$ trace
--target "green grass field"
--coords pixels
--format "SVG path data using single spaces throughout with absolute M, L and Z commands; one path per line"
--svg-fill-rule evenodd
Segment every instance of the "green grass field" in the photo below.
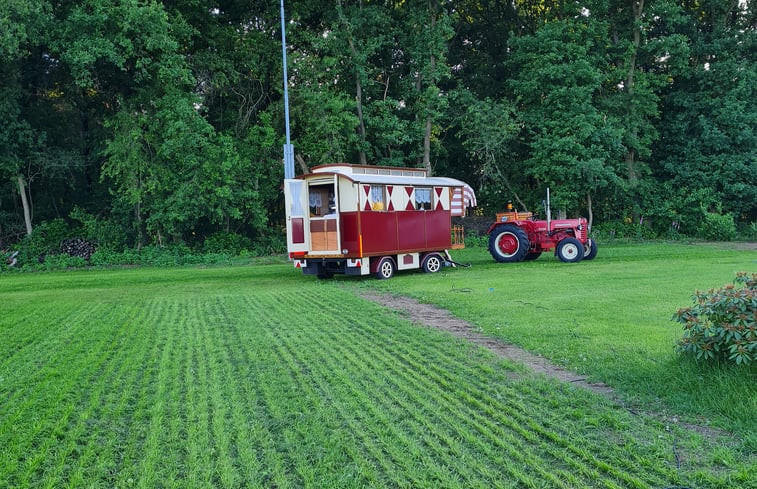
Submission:
M 756 370 L 712 369 L 677 359 L 671 348 L 681 331 L 669 318 L 677 308 L 688 304 L 693 289 L 724 285 L 740 270 L 757 270 L 757 254 L 681 245 L 602 247 L 596 261 L 566 266 L 547 256 L 528 264 L 494 264 L 483 249 L 468 249 L 454 255 L 474 266 L 431 275 L 404 273 L 389 281 L 347 277 L 321 282 L 281 264 L 211 268 L 145 269 L 4 275 L 0 284 L 0 487 L 281 487 L 605 487 L 610 488 L 757 487 L 755 452 Z M 442 305 L 492 335 L 507 339 L 614 386 L 627 406 L 555 381 L 521 375 L 522 369 L 440 331 L 412 325 L 398 315 L 357 297 L 358 290 L 376 288 Z M 724 429 L 721 436 L 670 421 L 675 417 Z

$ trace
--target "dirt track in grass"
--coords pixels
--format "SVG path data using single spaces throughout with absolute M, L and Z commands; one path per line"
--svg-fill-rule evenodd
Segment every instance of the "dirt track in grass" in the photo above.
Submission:
M 605 384 L 588 382 L 585 377 L 555 365 L 545 358 L 531 353 L 515 345 L 504 342 L 477 332 L 475 327 L 470 323 L 451 315 L 448 311 L 429 304 L 424 304 L 408 297 L 383 294 L 374 291 L 361 293 L 362 297 L 371 301 L 398 312 L 415 323 L 445 331 L 489 350 L 499 357 L 508 359 L 526 366 L 537 373 L 584 388 L 616 400 L 614 390 Z
M 545 358 L 534 354 L 518 346 L 487 336 L 476 331 L 476 327 L 467 321 L 455 317 L 447 310 L 428 304 L 421 303 L 410 297 L 382 293 L 375 291 L 362 291 L 359 296 L 397 312 L 417 324 L 438 329 L 487 349 L 499 357 L 524 365 L 537 374 L 542 374 L 549 378 L 568 383 L 604 396 L 621 405 L 625 405 L 612 387 L 600 382 L 590 382 L 584 377 L 556 365 Z M 648 413 L 666 423 L 677 424 L 697 432 L 701 435 L 714 440 L 722 440 L 728 435 L 717 428 L 681 421 L 678 417 L 649 412 Z M 629 410 L 634 414 L 640 414 L 633 410 Z

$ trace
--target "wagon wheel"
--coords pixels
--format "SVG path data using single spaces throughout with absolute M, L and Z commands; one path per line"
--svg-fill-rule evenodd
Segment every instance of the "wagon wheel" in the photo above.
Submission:
M 431 253 L 426 255 L 423 259 L 422 264 L 422 268 L 424 272 L 429 273 L 435 273 L 439 271 L 443 266 L 443 262 L 441 256 L 437 253 Z
M 379 279 L 390 279 L 394 274 L 396 270 L 396 266 L 393 260 L 389 257 L 383 257 L 379 262 L 377 269 L 375 273 L 375 277 Z

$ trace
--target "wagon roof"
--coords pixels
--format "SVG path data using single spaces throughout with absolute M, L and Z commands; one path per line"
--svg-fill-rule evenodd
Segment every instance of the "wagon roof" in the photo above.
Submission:
M 337 175 L 357 183 L 415 186 L 430 186 L 463 187 L 467 185 L 465 182 L 447 177 L 427 177 L 425 169 L 408 168 L 364 166 L 344 164 L 340 165 L 324 165 L 313 168 L 313 172 L 299 177 L 305 179 L 314 178 L 327 175 Z

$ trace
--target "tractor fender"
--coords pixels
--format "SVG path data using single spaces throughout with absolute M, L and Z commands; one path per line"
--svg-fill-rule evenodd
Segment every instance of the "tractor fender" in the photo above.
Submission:
M 491 234 L 494 229 L 501 225 L 514 225 L 519 227 L 525 229 L 526 232 L 530 232 L 528 225 L 529 221 L 504 221 L 500 222 L 496 222 L 492 223 L 485 234 Z

